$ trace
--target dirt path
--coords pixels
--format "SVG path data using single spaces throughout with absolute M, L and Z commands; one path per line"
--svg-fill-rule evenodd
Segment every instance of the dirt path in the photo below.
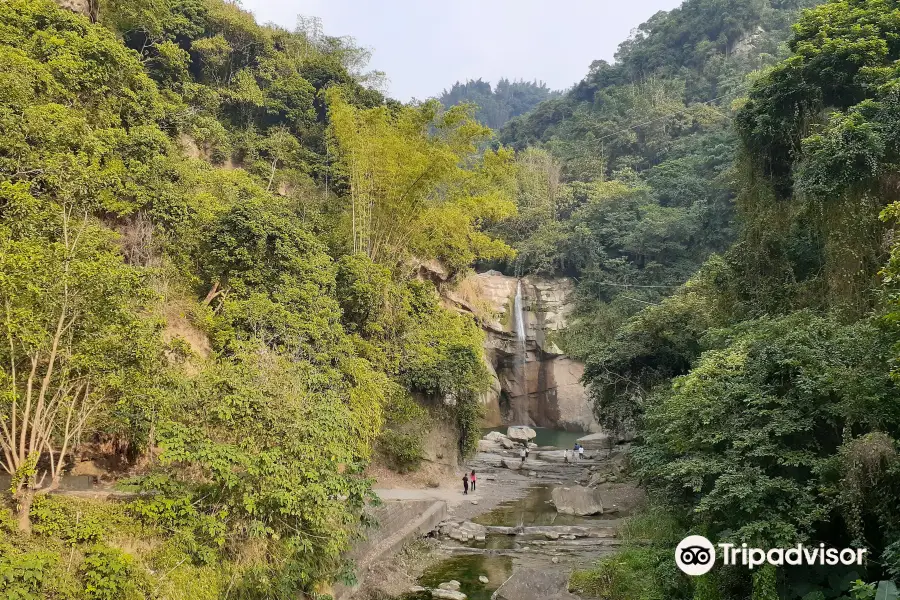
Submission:
M 533 479 L 514 473 L 499 475 L 485 475 L 478 479 L 475 492 L 463 493 L 460 480 L 460 490 L 447 487 L 428 488 L 375 488 L 376 494 L 384 501 L 413 500 L 438 500 L 446 502 L 449 516 L 464 519 L 471 519 L 493 509 L 501 503 L 522 497 L 530 486 L 535 484 Z

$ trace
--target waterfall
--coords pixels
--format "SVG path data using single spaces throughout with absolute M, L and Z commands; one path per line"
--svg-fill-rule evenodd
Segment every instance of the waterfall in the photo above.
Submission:
M 526 364 L 526 334 L 523 311 L 522 292 L 521 280 L 518 280 L 514 302 L 514 307 L 515 330 L 517 338 L 517 345 L 516 368 L 521 386 L 521 393 L 518 398 L 513 400 L 513 417 L 515 424 L 529 425 L 528 408 L 529 397 Z
M 517 283 L 516 294 L 514 300 L 515 326 L 518 341 L 522 351 L 520 354 L 524 355 L 524 346 L 526 338 L 522 305 L 522 294 L 521 279 Z

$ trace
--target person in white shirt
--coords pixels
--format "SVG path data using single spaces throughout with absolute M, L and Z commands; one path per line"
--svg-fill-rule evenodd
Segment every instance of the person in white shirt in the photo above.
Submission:
M 520 456 L 523 464 L 524 464 L 527 454 L 526 449 L 523 447 L 520 451 Z

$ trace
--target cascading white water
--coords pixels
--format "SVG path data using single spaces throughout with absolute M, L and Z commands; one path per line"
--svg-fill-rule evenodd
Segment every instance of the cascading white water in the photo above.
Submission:
M 514 300 L 515 326 L 517 338 L 524 353 L 524 344 L 526 337 L 522 305 L 522 296 L 521 279 L 517 283 L 516 294 Z
M 513 421 L 518 424 L 528 424 L 528 388 L 526 364 L 526 334 L 523 311 L 522 289 L 521 280 L 518 280 L 514 302 L 515 331 L 517 338 L 517 345 L 516 368 L 519 372 L 519 377 L 522 387 L 520 395 L 513 400 Z

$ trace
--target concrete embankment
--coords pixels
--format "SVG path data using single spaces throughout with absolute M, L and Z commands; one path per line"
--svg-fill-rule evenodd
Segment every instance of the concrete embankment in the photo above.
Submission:
M 382 560 L 396 553 L 404 544 L 418 536 L 422 536 L 433 530 L 447 515 L 447 504 L 444 500 L 424 499 L 422 500 L 390 500 L 377 507 L 370 509 L 370 516 L 379 524 L 369 531 L 366 539 L 355 546 L 348 556 L 355 564 L 356 584 L 352 586 L 336 585 L 333 595 L 336 600 L 348 600 L 364 581 L 371 564 L 377 560 Z

